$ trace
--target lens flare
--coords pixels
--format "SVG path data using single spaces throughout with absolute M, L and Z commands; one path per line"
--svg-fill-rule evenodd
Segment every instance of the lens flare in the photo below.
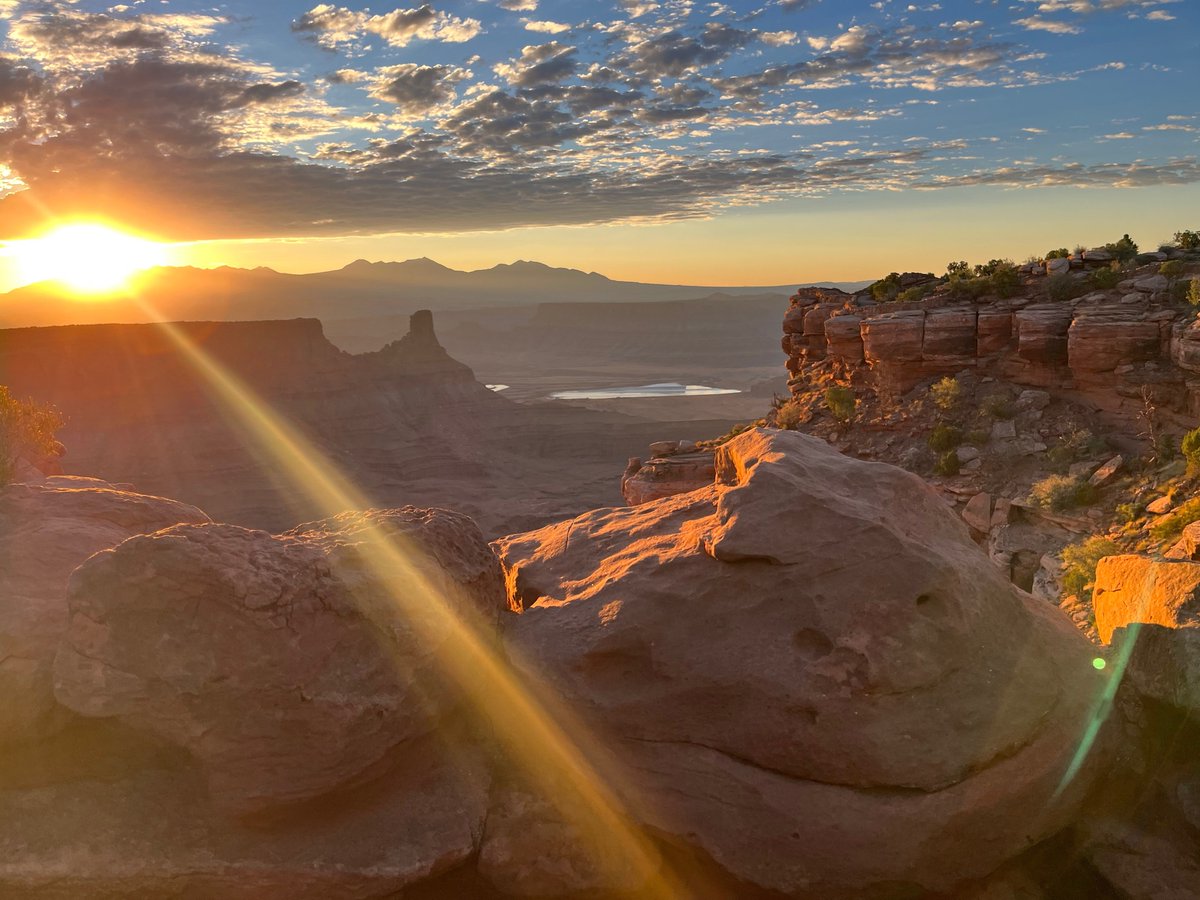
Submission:
M 428 629 L 429 645 L 436 648 L 438 666 L 447 679 L 458 687 L 496 739 L 517 772 L 557 807 L 566 822 L 573 826 L 596 869 L 621 883 L 637 882 L 645 886 L 638 896 L 667 899 L 688 895 L 675 874 L 668 871 L 656 848 L 632 822 L 618 795 L 633 796 L 633 791 L 622 791 L 619 767 L 599 739 L 547 691 L 527 680 L 497 647 L 493 633 L 462 615 L 465 605 L 448 602 L 414 564 L 411 550 L 377 526 L 370 527 L 357 548 L 363 562 L 388 591 L 396 614 L 416 629 Z M 153 317 L 185 357 L 193 365 L 244 432 L 298 491 L 302 490 L 329 516 L 372 506 L 351 482 L 280 415 L 172 324 Z
M 15 261 L 18 279 L 22 283 L 53 281 L 63 284 L 76 294 L 85 295 L 107 292 L 122 287 L 134 273 L 147 268 L 168 263 L 170 254 L 167 246 L 97 223 L 75 223 L 57 227 L 37 239 L 7 242 L 5 250 Z

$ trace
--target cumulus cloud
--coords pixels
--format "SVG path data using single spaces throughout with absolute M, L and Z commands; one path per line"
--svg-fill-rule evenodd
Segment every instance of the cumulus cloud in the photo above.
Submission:
M 367 35 L 378 35 L 393 47 L 404 47 L 416 39 L 454 43 L 465 42 L 477 36 L 483 28 L 481 22 L 473 18 L 462 18 L 438 11 L 428 4 L 412 9 L 397 9 L 385 14 L 373 15 L 366 11 L 356 11 L 327 4 L 321 4 L 314 7 L 292 23 L 293 32 L 309 34 L 323 47 L 334 49 L 354 44 Z
M 556 40 L 544 44 L 524 47 L 519 58 L 505 63 L 497 64 L 494 68 L 496 73 L 510 84 L 524 87 L 562 80 L 575 73 L 577 67 L 576 48 L 562 44 Z
M 393 103 L 400 112 L 412 116 L 424 115 L 434 108 L 451 100 L 456 96 L 456 86 L 472 77 L 472 72 L 468 69 L 443 65 L 430 66 L 406 63 L 380 68 L 372 78 L 371 96 Z
M 571 30 L 571 26 L 567 24 L 546 20 L 537 20 L 533 21 L 526 21 L 523 26 L 527 31 L 554 34 L 559 34 Z
M 1040 16 L 1031 16 L 1015 20 L 1015 24 L 1019 25 L 1028 30 L 1039 31 L 1044 31 L 1057 34 L 1078 34 L 1083 30 L 1080 26 L 1069 22 L 1046 19 Z

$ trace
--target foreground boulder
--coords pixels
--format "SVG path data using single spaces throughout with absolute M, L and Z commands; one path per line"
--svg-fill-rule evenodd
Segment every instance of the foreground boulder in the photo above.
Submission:
M 185 525 L 130 540 L 87 561 L 70 580 L 70 623 L 54 663 L 57 699 L 79 714 L 68 733 L 0 766 L 0 895 L 28 897 L 210 897 L 279 900 L 383 897 L 458 867 L 477 853 L 487 811 L 492 764 L 478 725 L 436 660 L 456 639 L 455 619 L 471 619 L 486 630 L 507 608 L 499 564 L 471 519 L 456 513 L 408 508 L 348 514 L 275 536 L 230 525 Z M 435 594 L 453 610 L 449 618 L 430 613 Z M 381 532 L 397 554 L 373 555 Z
M 209 518 L 197 508 L 171 500 L 130 492 L 93 478 L 52 477 L 35 484 L 15 484 L 0 488 L 0 747 L 40 740 L 59 728 L 68 718 L 54 700 L 51 673 L 55 651 L 68 622 L 67 581 L 72 571 L 94 553 L 112 547 L 133 535 L 155 531 L 181 523 L 204 523 Z
M 634 815 L 650 828 L 705 855 L 743 884 L 803 897 L 867 896 L 872 891 L 945 891 L 989 873 L 1069 822 L 1090 775 L 1065 779 L 1098 685 L 1088 643 L 1057 610 L 1014 589 L 971 541 L 967 530 L 919 479 L 893 467 L 850 460 L 818 440 L 799 434 L 758 429 L 735 438 L 718 451 L 715 485 L 632 508 L 602 510 L 497 543 L 514 603 L 526 607 L 506 636 L 533 678 L 545 678 L 615 746 L 628 774 L 623 790 Z
M 506 605 L 499 567 L 472 521 L 459 514 L 410 508 L 350 515 L 298 528 L 280 536 L 229 525 L 185 526 L 129 541 L 90 560 L 75 573 L 70 588 L 71 623 L 55 664 L 58 700 L 86 717 L 113 717 L 187 749 L 201 762 L 213 801 L 238 814 L 309 799 L 367 776 L 396 746 L 433 732 L 457 699 L 437 665 L 438 644 L 455 638 L 444 623 L 429 615 L 425 599 L 407 572 L 381 573 L 362 559 L 359 547 L 374 527 L 409 545 L 404 554 L 462 616 L 484 614 L 494 624 Z M 396 598 L 387 581 L 398 578 L 410 596 Z
M 1173 628 L 1183 626 L 1200 625 L 1200 562 L 1180 559 L 1158 559 L 1132 554 L 1123 554 L 1102 558 L 1097 565 L 1093 591 L 1093 604 L 1098 635 L 1105 644 L 1111 641 L 1115 630 L 1134 623 L 1154 624 Z

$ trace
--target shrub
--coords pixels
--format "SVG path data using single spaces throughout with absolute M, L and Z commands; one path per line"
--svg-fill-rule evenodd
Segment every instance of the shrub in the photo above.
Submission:
M 1200 249 L 1200 232 L 1192 230 L 1187 230 L 1175 233 L 1174 238 L 1176 246 L 1185 250 L 1193 250 Z
M 847 422 L 853 417 L 857 404 L 857 400 L 853 390 L 847 387 L 835 386 L 827 389 L 824 396 L 825 404 L 829 411 L 841 422 Z
M 1030 499 L 1035 506 L 1056 511 L 1061 511 L 1094 503 L 1098 497 L 1098 489 L 1085 479 L 1068 477 L 1061 475 L 1050 475 L 1034 484 L 1031 489 Z
M 0 386 L 0 486 L 8 484 L 14 476 L 17 462 L 22 456 L 46 456 L 53 453 L 56 445 L 55 434 L 64 423 L 62 416 L 55 408 L 29 400 L 19 400 L 11 395 L 8 387 Z
M 992 394 L 984 399 L 980 408 L 988 415 L 994 418 L 1005 420 L 1010 420 L 1016 416 L 1016 408 L 1012 401 L 1007 397 L 1001 394 Z
M 946 476 L 954 476 L 959 474 L 960 464 L 957 454 L 954 450 L 950 450 L 939 455 L 934 467 L 935 474 Z
M 938 409 L 944 412 L 949 412 L 960 402 L 962 390 L 961 386 L 957 379 L 947 375 L 932 385 L 930 389 L 930 394 L 934 404 Z
M 1064 567 L 1061 582 L 1063 593 L 1081 596 L 1093 585 L 1098 562 L 1104 557 L 1118 554 L 1122 551 L 1112 540 L 1099 536 L 1094 536 L 1077 543 L 1069 545 L 1063 549 L 1061 556 Z
M 1182 439 L 1180 449 L 1183 456 L 1187 463 L 1187 470 L 1189 475 L 1194 475 L 1200 472 L 1200 427 L 1187 433 Z
M 928 440 L 929 447 L 936 452 L 941 453 L 952 450 L 962 443 L 963 437 L 960 429 L 951 425 L 939 424 L 933 428 Z
M 993 270 L 990 277 L 992 290 L 1001 298 L 1008 298 L 1014 296 L 1020 288 L 1019 272 L 1016 266 L 1009 261 L 1003 261 Z
M 1119 263 L 1115 263 L 1111 266 L 1092 271 L 1088 276 L 1088 284 L 1096 289 L 1105 290 L 1116 287 L 1121 280 L 1121 271 Z
M 878 302 L 885 302 L 896 298 L 900 291 L 900 274 L 894 272 L 871 285 L 869 289 L 874 299 Z
M 1181 260 L 1170 260 L 1162 263 L 1159 267 L 1158 273 L 1170 279 L 1173 279 L 1183 274 L 1184 264 Z
M 1194 306 L 1200 306 L 1200 278 L 1192 278 L 1189 283 L 1186 298 L 1188 303 Z
M 1138 253 L 1138 245 L 1132 240 L 1128 234 L 1124 234 L 1121 239 L 1115 242 L 1107 244 L 1104 249 L 1111 253 L 1119 262 L 1127 262 L 1134 259 Z
M 779 428 L 787 430 L 796 430 L 804 420 L 804 412 L 800 405 L 794 399 L 781 405 L 776 413 L 776 423 Z
M 1144 509 L 1139 503 L 1133 502 L 1129 502 L 1116 505 L 1115 511 L 1118 519 L 1122 524 L 1129 525 L 1141 517 L 1144 513 Z
M 1150 530 L 1151 537 L 1159 541 L 1175 540 L 1186 526 L 1200 519 L 1200 498 L 1194 498 L 1183 503 L 1157 523 Z
M 929 283 L 910 288 L 897 295 L 896 299 L 901 302 L 917 302 L 924 298 L 933 289 L 933 283 Z
M 1054 302 L 1065 302 L 1081 295 L 1082 283 L 1078 281 L 1068 272 L 1062 272 L 1047 277 L 1044 283 L 1044 287 L 1047 298 Z
M 1058 249 L 1052 250 L 1046 253 L 1044 259 L 1049 260 L 1061 258 L 1069 258 L 1071 254 L 1067 248 L 1060 248 Z
M 990 431 L 983 429 L 972 429 L 965 434 L 964 442 L 976 447 L 983 447 L 990 441 L 991 435 Z
M 946 268 L 947 276 L 951 278 L 960 277 L 971 277 L 971 265 L 965 261 L 949 262 Z

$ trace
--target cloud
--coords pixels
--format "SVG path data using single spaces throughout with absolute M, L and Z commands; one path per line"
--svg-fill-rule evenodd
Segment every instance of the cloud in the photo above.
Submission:
M 1058 34 L 1077 34 L 1082 31 L 1082 27 L 1066 22 L 1045 19 L 1039 16 L 1031 16 L 1015 20 L 1015 24 L 1019 25 L 1028 30 L 1043 31 Z
M 1065 186 L 1085 188 L 1129 188 L 1165 185 L 1185 185 L 1200 182 L 1200 162 L 1193 156 L 1158 164 L 1138 162 L 1120 163 L 1041 165 L 1013 166 L 961 175 L 942 175 L 913 184 L 918 188 L 937 188 L 987 185 L 1017 187 L 1038 187 Z
M 763 43 L 773 47 L 786 46 L 797 42 L 798 36 L 795 31 L 786 31 L 764 32 L 759 32 L 758 37 Z
M 538 0 L 498 0 L 497 4 L 500 8 L 511 11 L 536 11 L 538 4 Z
M 443 65 L 428 66 L 406 63 L 381 68 L 374 74 L 370 91 L 372 97 L 393 103 L 400 112 L 412 116 L 423 115 L 438 106 L 454 99 L 456 95 L 456 86 L 472 77 L 472 72 L 466 69 Z
M 465 42 L 477 36 L 482 29 L 481 21 L 471 18 L 461 18 L 438 11 L 428 4 L 412 9 L 397 9 L 383 15 L 372 15 L 367 11 L 356 11 L 327 4 L 319 4 L 291 23 L 293 32 L 311 34 L 319 45 L 331 49 L 355 44 L 368 34 L 380 35 L 390 46 L 404 47 L 416 39 L 454 43 Z
M 571 30 L 571 26 L 567 24 L 551 21 L 544 20 L 542 21 L 526 21 L 524 24 L 525 29 L 532 32 L 536 32 L 554 34 L 562 33 Z
M 494 68 L 496 74 L 512 85 L 516 85 L 524 87 L 560 81 L 574 74 L 577 68 L 576 47 L 561 44 L 555 40 L 544 44 L 523 47 L 520 58 L 505 63 L 497 64 Z

